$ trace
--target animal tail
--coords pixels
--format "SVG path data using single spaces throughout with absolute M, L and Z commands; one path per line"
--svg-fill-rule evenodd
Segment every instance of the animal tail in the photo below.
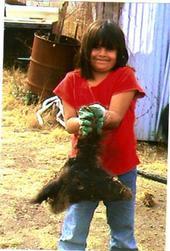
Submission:
M 52 180 L 54 181 L 51 181 L 44 186 L 37 195 L 37 196 L 30 201 L 33 204 L 40 204 L 44 201 L 47 201 L 49 199 L 54 199 L 52 198 L 57 197 L 57 195 L 60 189 L 61 185 L 61 181 L 57 180 Z

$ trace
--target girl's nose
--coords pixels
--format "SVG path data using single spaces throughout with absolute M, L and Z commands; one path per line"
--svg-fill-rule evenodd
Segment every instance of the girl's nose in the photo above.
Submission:
M 99 54 L 101 55 L 105 55 L 106 53 L 106 49 L 104 47 L 100 47 L 102 48 L 99 48 Z

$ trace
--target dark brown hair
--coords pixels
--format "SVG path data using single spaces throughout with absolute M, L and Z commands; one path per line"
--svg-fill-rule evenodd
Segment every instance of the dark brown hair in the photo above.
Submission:
M 92 49 L 99 47 L 103 47 L 109 50 L 116 50 L 117 52 L 117 59 L 116 64 L 113 68 L 112 70 L 126 65 L 128 60 L 128 53 L 126 47 L 125 40 L 123 32 L 119 26 L 115 23 L 113 21 L 107 20 L 97 20 L 90 25 L 87 30 L 83 37 L 80 49 L 78 58 L 77 65 L 81 72 L 81 76 L 87 79 L 93 79 L 92 69 L 91 66 L 90 61 L 90 57 Z

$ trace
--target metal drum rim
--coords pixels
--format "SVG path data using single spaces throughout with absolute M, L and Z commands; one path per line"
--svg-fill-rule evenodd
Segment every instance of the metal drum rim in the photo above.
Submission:
M 63 35 L 60 37 L 65 37 L 70 39 L 70 38 L 75 41 L 75 44 L 60 43 L 56 43 L 50 40 L 48 40 L 42 37 L 43 35 L 42 33 L 42 36 L 37 33 L 39 32 L 35 32 L 34 34 L 34 38 L 35 37 L 41 40 L 42 40 L 47 43 L 52 44 L 64 46 L 79 47 L 80 47 L 80 41 L 74 38 Z M 77 41 L 77 45 L 76 43 Z

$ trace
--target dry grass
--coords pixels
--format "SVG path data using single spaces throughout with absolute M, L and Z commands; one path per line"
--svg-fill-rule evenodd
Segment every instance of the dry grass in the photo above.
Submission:
M 0 179 L 1 200 L 0 211 L 0 248 L 37 249 L 55 249 L 57 240 L 59 239 L 64 214 L 58 215 L 54 215 L 48 210 L 48 206 L 44 203 L 41 207 L 36 207 L 29 204 L 29 199 L 33 197 L 43 184 L 47 182 L 54 173 L 59 171 L 65 161 L 70 148 L 69 135 L 64 131 L 62 127 L 58 126 L 55 121 L 54 113 L 49 111 L 44 116 L 45 126 L 39 127 L 36 121 L 35 113 L 38 109 L 40 104 L 28 106 L 23 103 L 22 97 L 17 98 L 13 96 L 13 91 L 18 84 L 22 89 L 27 75 L 17 70 L 4 70 L 3 99 L 3 137 Z M 166 187 L 165 185 L 138 177 L 137 188 L 136 229 L 136 237 L 139 244 L 140 251 L 164 251 L 165 235 L 166 195 Z M 151 145 L 145 142 L 139 142 L 138 146 L 138 150 L 141 160 L 140 168 L 149 172 L 153 172 L 161 174 L 165 176 L 167 171 L 166 158 L 167 160 L 167 153 L 166 148 L 162 145 Z M 88 246 L 89 250 L 98 251 L 108 251 L 109 229 L 106 223 L 105 208 L 101 202 L 98 208 L 97 208 L 92 222 L 88 239 Z M 141 198 L 146 191 L 155 195 L 156 206 L 152 208 L 148 208 L 144 206 Z
M 162 143 L 155 143 L 142 142 L 138 142 L 138 154 L 140 157 L 141 164 L 139 166 L 140 169 L 154 174 L 158 174 L 163 176 L 166 177 L 167 173 L 168 170 L 166 169 L 168 168 L 167 161 L 167 150 L 166 145 L 165 145 Z

